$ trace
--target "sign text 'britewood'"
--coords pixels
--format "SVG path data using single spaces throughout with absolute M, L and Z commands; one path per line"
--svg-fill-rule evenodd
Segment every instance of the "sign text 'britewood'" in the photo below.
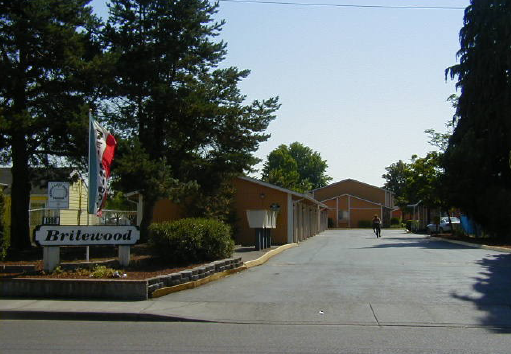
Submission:
M 43 246 L 52 246 L 73 245 L 77 246 L 90 245 L 129 245 L 134 244 L 140 239 L 140 233 L 137 227 L 133 226 L 64 226 L 42 225 L 36 229 L 35 238 L 38 243 Z

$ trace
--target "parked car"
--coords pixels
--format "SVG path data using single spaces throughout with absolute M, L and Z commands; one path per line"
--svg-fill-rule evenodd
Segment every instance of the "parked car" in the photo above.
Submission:
M 432 223 L 427 225 L 427 229 L 428 233 L 439 233 L 450 232 L 451 230 L 448 217 L 441 217 L 437 228 L 437 223 Z M 460 219 L 456 217 L 452 217 L 450 218 L 454 229 L 458 228 L 460 225 Z

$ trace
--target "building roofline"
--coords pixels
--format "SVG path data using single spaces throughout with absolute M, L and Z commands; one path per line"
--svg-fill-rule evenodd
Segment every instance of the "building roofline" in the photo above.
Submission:
M 344 182 L 351 181 L 374 188 L 388 192 L 394 194 L 393 192 L 383 188 L 379 187 L 363 182 L 353 179 L 349 178 L 348 179 L 344 179 L 340 181 L 333 183 L 323 187 L 317 188 L 311 191 L 311 193 L 315 193 L 313 192 L 324 189 Z
M 346 193 L 326 199 L 320 202 L 324 202 L 335 199 L 340 197 L 347 196 L 360 200 L 366 202 L 373 204 L 389 209 L 394 210 L 394 209 L 377 202 L 362 198 L 351 194 Z
M 308 194 L 304 194 L 294 191 L 278 186 L 253 178 L 244 176 L 239 176 L 238 178 L 246 181 L 258 184 L 262 186 L 280 191 L 287 194 L 290 194 L 297 197 L 309 200 L 310 201 L 323 207 L 327 208 L 328 206 L 314 198 Z

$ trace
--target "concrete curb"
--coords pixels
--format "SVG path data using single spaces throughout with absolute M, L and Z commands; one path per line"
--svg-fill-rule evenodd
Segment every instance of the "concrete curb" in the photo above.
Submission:
M 128 321 L 133 322 L 195 322 L 207 323 L 212 321 L 187 318 L 184 317 L 168 315 L 162 315 L 149 313 L 129 312 L 109 312 L 87 311 L 81 312 L 59 311 L 34 311 L 12 310 L 0 310 L 0 320 L 44 320 L 67 321 L 96 321 L 119 322 L 124 322 Z
M 181 284 L 169 287 L 166 287 L 155 290 L 151 295 L 151 298 L 156 298 L 180 291 L 194 288 L 225 277 L 242 271 L 247 269 L 261 265 L 268 261 L 271 258 L 290 248 L 298 246 L 297 242 L 296 243 L 283 245 L 275 249 L 268 252 L 262 256 L 255 260 L 245 262 L 242 266 L 234 269 L 230 269 L 222 272 L 216 273 L 207 277 L 202 279 Z
M 24 310 L 19 307 L 14 308 L 0 309 L 0 320 L 67 320 L 90 321 L 143 321 L 147 322 L 151 321 L 162 322 L 210 322 L 212 321 L 182 317 L 173 315 L 169 315 L 141 312 L 146 310 L 137 310 L 129 312 L 103 311 L 96 309 L 72 311 L 30 310 Z M 191 289 L 222 278 L 265 263 L 271 258 L 290 248 L 298 246 L 298 244 L 286 244 L 268 252 L 262 256 L 255 260 L 245 262 L 241 267 L 226 270 L 222 272 L 215 273 L 205 278 L 174 286 L 160 289 L 154 291 L 151 297 L 156 298 L 187 289 Z
M 511 249 L 496 246 L 484 245 L 479 244 L 471 243 L 464 241 L 446 239 L 439 237 L 430 236 L 430 239 L 437 241 L 443 241 L 466 246 L 476 248 L 492 250 L 501 252 L 510 253 L 511 253 Z

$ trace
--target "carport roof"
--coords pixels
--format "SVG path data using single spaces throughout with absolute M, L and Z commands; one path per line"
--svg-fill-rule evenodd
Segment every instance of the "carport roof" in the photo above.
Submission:
M 281 187 L 262 181 L 252 178 L 244 176 L 241 176 L 237 178 L 239 178 L 246 181 L 258 184 L 265 187 L 271 188 L 296 197 L 303 199 L 305 199 L 313 203 L 318 205 L 323 208 L 328 208 L 328 206 L 319 201 L 315 199 L 310 195 L 308 194 L 304 194 L 294 191 Z

